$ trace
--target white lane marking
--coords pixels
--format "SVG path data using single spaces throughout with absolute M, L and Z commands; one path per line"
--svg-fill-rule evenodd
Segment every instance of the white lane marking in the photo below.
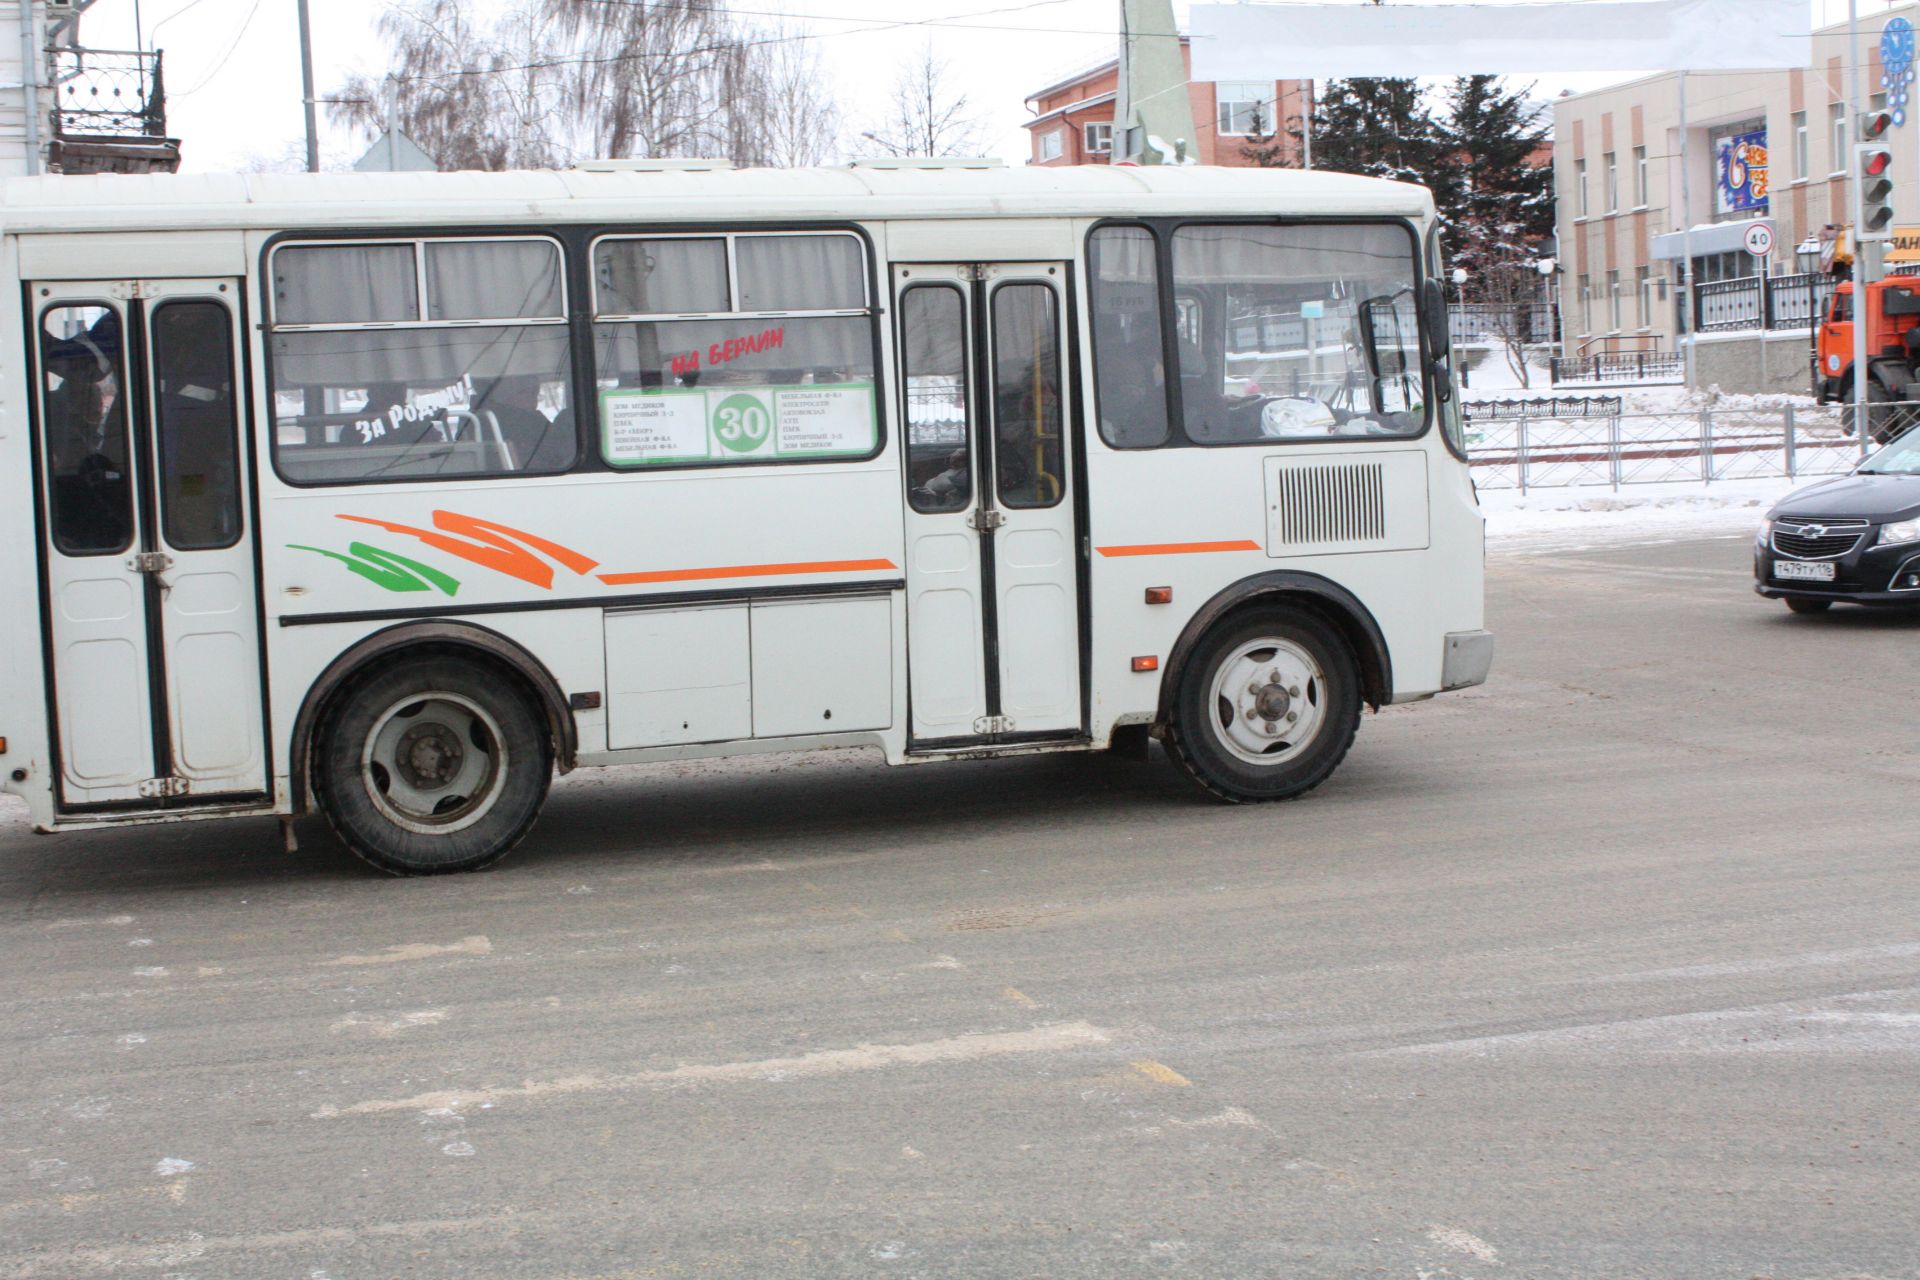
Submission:
M 451 955 L 472 955 L 483 956 L 491 954 L 492 946 L 488 937 L 474 934 L 451 944 L 413 943 L 389 946 L 379 953 L 368 955 L 345 955 L 322 963 L 327 966 L 354 966 L 393 963 Z
M 172 1177 L 192 1171 L 195 1167 L 194 1162 L 176 1157 L 166 1157 L 157 1162 L 154 1169 L 156 1175 L 162 1177 Z
M 1490 1263 L 1498 1262 L 1498 1251 L 1483 1240 L 1459 1228 L 1437 1225 L 1430 1228 L 1427 1234 L 1430 1241 L 1443 1248 L 1472 1257 L 1481 1262 Z
M 1414 1044 L 1370 1052 L 1364 1056 L 1447 1053 L 1488 1055 L 1503 1050 L 1547 1050 L 1689 1054 L 1743 1052 L 1862 1053 L 1885 1052 L 1920 1055 L 1920 1014 L 1906 1009 L 1884 1010 L 1860 1007 L 1871 1003 L 1913 1002 L 1919 994 L 1913 989 L 1891 989 L 1804 1000 L 1605 1021 Z
M 447 1018 L 448 1009 L 434 1009 L 411 1012 L 390 1016 L 359 1012 L 351 1013 L 331 1024 L 329 1030 L 336 1034 L 348 1031 L 363 1030 L 377 1038 L 389 1038 L 416 1027 L 437 1025 Z
M 1561 982 L 1578 984 L 1644 982 L 1730 976 L 1743 976 L 1795 968 L 1851 964 L 1879 959 L 1902 959 L 1920 955 L 1920 943 L 1893 943 L 1866 947 L 1755 958 L 1750 960 L 1709 963 L 1604 976 L 1597 978 L 1566 979 Z
M 1110 1033 L 1083 1021 L 1010 1032 L 965 1034 L 932 1041 L 904 1044 L 863 1044 L 852 1048 L 819 1051 L 796 1057 L 725 1063 L 684 1065 L 670 1069 L 621 1074 L 587 1072 L 514 1086 L 436 1091 L 399 1099 L 374 1099 L 339 1107 L 323 1107 L 310 1114 L 316 1119 L 445 1108 L 577 1094 L 750 1082 L 785 1082 L 900 1066 L 922 1066 L 971 1061 L 1011 1054 L 1059 1051 L 1109 1043 Z

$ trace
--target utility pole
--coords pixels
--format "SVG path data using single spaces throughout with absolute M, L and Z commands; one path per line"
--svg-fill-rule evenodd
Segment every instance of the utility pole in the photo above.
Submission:
M 1855 130 L 1866 108 L 1865 79 L 1859 36 L 1857 0 L 1848 0 L 1848 57 L 1852 64 L 1851 109 L 1847 123 L 1848 154 L 1846 158 L 1852 218 L 1852 394 L 1855 428 L 1863 442 L 1872 433 L 1867 416 L 1869 373 L 1867 349 L 1868 307 L 1867 285 L 1874 274 L 1869 258 L 1877 258 L 1877 243 L 1870 254 L 1867 242 L 1861 237 L 1862 183 Z
M 300 42 L 306 146 L 306 167 L 309 172 L 319 172 L 319 158 L 314 80 L 309 13 L 309 0 L 296 0 Z

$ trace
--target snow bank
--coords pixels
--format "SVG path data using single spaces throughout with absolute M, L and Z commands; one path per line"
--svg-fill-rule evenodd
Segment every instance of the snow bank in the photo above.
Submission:
M 1489 550 L 1496 554 L 1522 554 L 1620 542 L 1663 541 L 1752 533 L 1773 502 L 1814 481 L 1779 478 L 1721 482 L 1710 485 L 1687 483 L 1637 485 L 1619 492 L 1589 489 L 1534 490 L 1523 496 L 1516 491 L 1481 492 L 1480 501 L 1486 518 Z

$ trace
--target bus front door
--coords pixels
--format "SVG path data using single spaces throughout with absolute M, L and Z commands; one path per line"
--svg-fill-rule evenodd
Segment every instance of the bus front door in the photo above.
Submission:
M 1068 439 L 1070 389 L 1065 374 L 1065 264 L 894 264 L 907 498 L 908 653 L 912 738 L 919 747 L 1069 736 L 1084 732 L 1080 621 L 1080 559 L 1076 551 L 1073 461 Z
M 238 803 L 268 792 L 255 555 L 253 548 L 238 279 L 34 284 L 27 290 L 36 363 L 44 608 L 57 752 L 57 797 L 65 811 L 109 806 L 137 811 L 199 802 Z

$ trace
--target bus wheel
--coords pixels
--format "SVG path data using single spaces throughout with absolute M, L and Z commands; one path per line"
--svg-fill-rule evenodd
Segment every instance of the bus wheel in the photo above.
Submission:
M 1362 698 L 1358 668 L 1347 646 L 1329 625 L 1312 615 L 1284 607 L 1268 607 L 1230 616 L 1205 636 L 1182 668 L 1165 740 L 1174 761 L 1188 778 L 1217 798 L 1236 803 L 1289 799 L 1306 793 L 1325 779 L 1347 753 L 1357 729 Z
M 551 749 L 543 720 L 524 695 L 493 666 L 456 656 L 443 655 L 401 663 L 350 686 L 326 721 L 315 757 L 315 793 L 332 827 L 349 849 L 371 864 L 392 874 L 431 874 L 482 869 L 500 859 L 526 835 L 544 801 L 552 771 Z

